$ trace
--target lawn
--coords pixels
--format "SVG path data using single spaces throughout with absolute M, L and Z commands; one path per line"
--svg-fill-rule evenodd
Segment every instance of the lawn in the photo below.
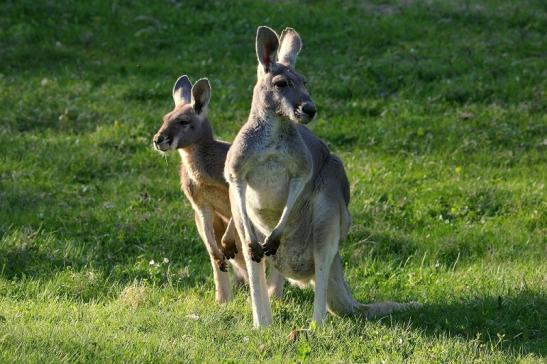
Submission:
M 242 362 L 268 361 L 277 362 L 543 362 L 547 354 L 547 195 L 547 79 L 546 62 L 547 7 L 545 1 L 306 1 L 298 4 L 288 1 L 241 2 L 205 1 L 7 1 L 0 3 L 0 362 Z M 351 184 L 353 226 L 348 240 L 340 244 L 348 281 L 356 298 L 364 303 L 386 299 L 423 302 L 423 308 L 375 320 L 329 317 L 325 324 L 289 337 L 292 330 L 310 327 L 313 292 L 288 286 L 284 299 L 273 302 L 274 326 L 254 331 L 245 288 L 237 290 L 234 301 L 222 307 L 215 303 L 210 262 L 193 222 L 193 211 L 179 190 L 177 153 L 164 157 L 152 149 L 150 140 L 161 124 L 161 116 L 172 108 L 171 87 L 178 76 L 209 77 L 213 89 L 209 115 L 217 137 L 231 142 L 247 116 L 256 72 L 254 41 L 256 26 L 265 24 L 278 30 L 291 25 L 302 35 L 304 46 L 296 67 L 308 78 L 308 87 L 319 111 L 318 118 L 310 127 L 344 162 Z

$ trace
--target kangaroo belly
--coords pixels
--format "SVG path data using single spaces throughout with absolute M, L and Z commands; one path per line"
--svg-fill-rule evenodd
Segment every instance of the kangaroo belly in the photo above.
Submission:
M 286 277 L 297 281 L 306 282 L 314 275 L 313 237 L 312 226 L 306 221 L 312 217 L 308 214 L 304 214 L 297 217 L 301 219 L 298 223 L 289 223 L 286 228 L 281 240 L 281 244 L 276 253 L 272 258 L 273 263 L 278 270 Z
M 207 188 L 201 192 L 203 200 L 217 212 L 225 218 L 229 219 L 231 216 L 230 204 L 227 190 L 222 188 Z
M 268 235 L 277 223 L 286 204 L 288 193 L 289 179 L 289 175 L 287 170 L 282 163 L 274 159 L 269 159 L 257 166 L 248 174 L 247 179 L 246 203 L 250 217 L 255 225 L 263 234 Z

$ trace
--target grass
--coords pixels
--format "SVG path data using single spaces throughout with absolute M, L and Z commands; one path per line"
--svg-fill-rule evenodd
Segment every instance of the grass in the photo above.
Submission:
M 547 10 L 544 1 L 448 1 L 407 2 L 385 1 L 287 2 L 117 1 L 111 2 L 29 1 L 4 1 L 0 7 L 0 354 L 0 362 L 294 362 L 543 362 L 547 354 L 546 175 L 547 116 L 545 55 Z M 309 78 L 308 87 L 319 109 L 319 119 L 310 127 L 343 159 L 351 182 L 353 226 L 349 239 L 341 247 L 348 280 L 356 298 L 364 302 L 387 299 L 422 301 L 424 308 L 374 321 L 330 317 L 326 323 L 289 340 L 292 329 L 309 327 L 313 292 L 289 287 L 284 299 L 273 303 L 275 324 L 267 330 L 253 330 L 246 290 L 238 291 L 233 303 L 220 307 L 215 304 L 209 260 L 195 229 L 191 208 L 179 191 L 175 153 L 165 160 L 151 149 L 151 139 L 171 105 L 170 87 L 180 74 L 210 78 L 213 89 L 210 116 L 217 136 L 230 141 L 246 118 L 255 77 L 254 33 L 260 24 L 296 27 L 305 43 L 297 68 Z

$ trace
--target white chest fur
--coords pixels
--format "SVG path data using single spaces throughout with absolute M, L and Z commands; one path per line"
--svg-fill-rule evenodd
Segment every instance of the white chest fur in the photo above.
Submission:
M 254 163 L 247 176 L 247 182 L 248 182 L 246 194 L 247 207 L 253 221 L 258 228 L 264 233 L 269 233 L 277 223 L 285 205 L 287 200 L 289 186 L 290 172 L 283 154 L 265 153 Z

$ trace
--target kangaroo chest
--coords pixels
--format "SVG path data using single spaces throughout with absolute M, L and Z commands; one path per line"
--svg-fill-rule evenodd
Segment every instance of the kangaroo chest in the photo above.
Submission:
M 182 165 L 181 172 L 181 187 L 186 196 L 191 203 L 194 209 L 207 206 L 227 219 L 231 217 L 230 204 L 228 194 L 228 188 L 223 182 L 212 181 L 202 177 L 197 178 L 189 173 Z
M 253 209 L 276 210 L 282 210 L 287 199 L 289 182 L 291 174 L 290 161 L 285 154 L 281 154 L 272 152 L 259 153 L 247 175 L 247 199 L 250 205 Z
M 287 201 L 291 178 L 306 178 L 312 165 L 308 161 L 308 151 L 298 138 L 289 142 L 281 142 L 256 152 L 248 168 L 246 198 L 248 211 L 255 226 L 264 234 L 269 234 L 277 224 Z

